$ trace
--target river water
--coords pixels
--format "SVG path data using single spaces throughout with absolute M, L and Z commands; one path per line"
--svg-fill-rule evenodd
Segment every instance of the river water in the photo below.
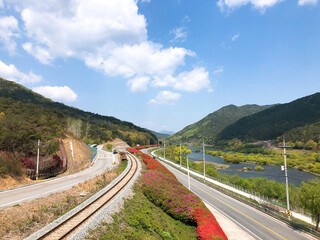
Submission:
M 270 180 L 275 180 L 281 183 L 285 183 L 284 171 L 281 171 L 280 166 L 267 165 L 263 165 L 264 171 L 258 172 L 254 170 L 256 164 L 250 163 L 244 163 L 234 164 L 224 161 L 224 159 L 207 154 L 205 154 L 205 158 L 207 162 L 212 162 L 229 165 L 230 166 L 228 169 L 218 170 L 221 173 L 225 173 L 229 175 L 237 174 L 241 177 L 245 178 L 256 177 L 264 177 Z M 288 178 L 289 184 L 291 183 L 297 186 L 301 186 L 302 181 L 308 181 L 314 178 L 317 178 L 317 176 L 292 168 L 288 168 Z M 188 148 L 193 152 L 187 155 L 190 161 L 202 160 L 203 156 L 202 149 L 193 147 Z M 253 169 L 246 172 L 241 171 L 245 167 L 250 167 Z M 201 152 L 194 152 L 197 148 Z

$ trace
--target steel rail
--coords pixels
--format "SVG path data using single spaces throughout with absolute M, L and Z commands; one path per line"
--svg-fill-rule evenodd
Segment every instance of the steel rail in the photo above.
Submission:
M 96 214 L 100 210 L 118 195 L 124 187 L 126 187 L 136 173 L 138 168 L 138 164 L 135 158 L 128 154 L 131 161 L 131 166 L 129 170 L 113 187 L 108 190 L 102 195 L 63 221 L 61 223 L 39 237 L 36 239 L 65 239 L 77 230 L 81 228 L 82 225 Z

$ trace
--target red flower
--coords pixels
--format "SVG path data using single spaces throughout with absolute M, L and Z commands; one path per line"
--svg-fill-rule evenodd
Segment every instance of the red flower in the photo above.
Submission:
M 147 154 L 142 153 L 137 149 L 142 149 L 151 146 L 141 146 L 133 148 L 128 148 L 127 150 L 132 153 L 138 153 L 142 157 L 143 162 L 147 164 L 148 171 L 143 177 L 143 183 L 142 188 L 144 195 L 146 195 L 149 200 L 160 207 L 171 216 L 185 222 L 196 222 L 198 237 L 201 240 L 227 240 L 227 237 L 211 212 L 205 210 L 206 208 L 200 199 L 181 184 L 172 173 L 159 162 Z
M 228 239 L 213 215 L 211 213 L 204 210 L 200 208 L 196 208 L 195 210 L 194 208 L 193 216 L 197 224 L 197 227 L 198 239 L 204 240 L 215 239 L 227 240 Z

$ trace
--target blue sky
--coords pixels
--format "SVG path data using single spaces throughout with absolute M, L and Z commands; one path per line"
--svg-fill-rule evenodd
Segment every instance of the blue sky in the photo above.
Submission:
M 265 104 L 284 103 L 320 91 L 320 9 L 318 0 L 201 0 L 148 0 L 140 1 L 128 0 L 106 1 L 64 0 L 47 1 L 25 0 L 0 0 L 0 76 L 9 80 L 15 81 L 51 99 L 88 111 L 119 118 L 156 131 L 167 130 L 177 131 L 226 105 Z

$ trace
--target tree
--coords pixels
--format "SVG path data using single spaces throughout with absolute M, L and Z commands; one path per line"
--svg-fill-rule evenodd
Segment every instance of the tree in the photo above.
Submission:
M 316 150 L 317 146 L 317 143 L 315 142 L 311 139 L 305 144 L 305 147 L 308 149 Z
M 171 158 L 175 160 L 176 162 L 180 162 L 180 146 L 175 147 L 174 145 L 172 149 L 173 150 L 172 152 L 173 156 Z M 184 146 L 181 147 L 182 164 L 186 165 L 186 155 L 192 152 L 191 150 Z
M 2 115 L 1 113 L 2 117 L 0 123 L 0 149 L 6 151 L 11 152 L 15 155 L 16 153 L 21 151 L 25 149 L 29 150 L 32 146 L 33 145 L 31 135 L 32 137 L 32 129 L 29 123 L 28 122 L 24 122 L 17 118 L 11 115 Z
M 80 138 L 81 138 L 81 131 L 82 125 L 82 121 L 79 119 L 68 118 L 67 120 L 67 124 L 68 130 L 72 132 L 73 133 L 75 137 Z
M 316 230 L 318 229 L 320 217 L 320 180 L 318 179 L 313 179 L 307 182 L 303 182 L 299 192 L 299 199 L 301 206 L 309 212 L 311 213 L 312 217 L 316 222 Z

